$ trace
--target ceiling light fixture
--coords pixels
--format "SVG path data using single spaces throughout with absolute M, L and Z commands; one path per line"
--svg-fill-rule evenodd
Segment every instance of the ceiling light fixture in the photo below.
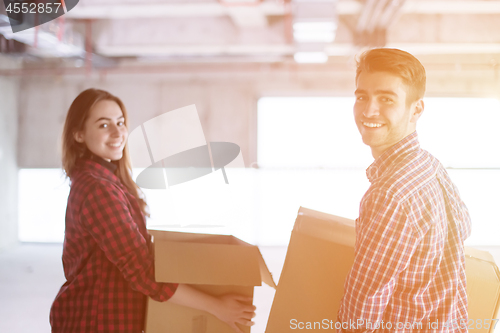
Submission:
M 328 55 L 324 52 L 296 52 L 294 55 L 294 60 L 298 63 L 326 63 L 328 60 Z
M 331 22 L 297 22 L 293 24 L 293 33 L 295 41 L 301 43 L 315 42 L 324 43 L 330 43 L 334 41 L 336 33 L 337 26 L 335 22 L 329 21 Z

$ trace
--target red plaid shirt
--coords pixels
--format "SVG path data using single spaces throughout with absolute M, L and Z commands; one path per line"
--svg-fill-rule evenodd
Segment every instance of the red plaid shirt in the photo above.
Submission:
M 177 288 L 176 284 L 155 283 L 153 257 L 149 249 L 150 237 L 147 231 L 144 217 L 137 201 L 128 191 L 113 172 L 113 164 L 98 158 L 92 159 L 83 159 L 71 179 L 71 189 L 67 204 L 65 238 L 63 249 L 63 266 L 67 281 L 61 288 L 51 308 L 50 319 L 53 332 L 142 332 L 145 315 L 146 295 L 158 301 L 166 301 L 171 297 Z
M 416 131 L 384 152 L 366 171 L 371 185 L 361 201 L 359 217 L 356 221 L 356 240 L 354 264 L 346 279 L 345 290 L 338 315 L 338 321 L 345 326 L 343 332 L 467 332 L 466 323 L 460 327 L 460 319 L 467 323 L 467 304 L 464 247 L 464 240 L 470 235 L 471 229 L 468 211 L 446 171 L 439 161 L 419 146 Z

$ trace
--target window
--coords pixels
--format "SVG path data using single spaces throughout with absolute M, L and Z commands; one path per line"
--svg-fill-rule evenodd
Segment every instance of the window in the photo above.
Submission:
M 282 227 L 290 227 L 282 217 L 285 212 L 296 211 L 299 205 L 350 218 L 356 218 L 360 199 L 369 186 L 364 171 L 373 161 L 369 148 L 363 145 L 353 119 L 352 110 L 354 98 L 325 97 L 268 97 L 258 100 L 258 163 L 263 174 L 273 174 L 269 182 L 274 181 L 278 186 L 262 189 L 262 193 L 273 191 L 272 202 L 261 201 L 263 211 L 272 212 L 277 205 L 281 212 L 276 212 L 271 223 L 281 223 Z M 439 159 L 448 170 L 470 212 L 474 230 L 467 243 L 471 245 L 500 245 L 500 239 L 496 236 L 500 231 L 500 214 L 495 207 L 500 200 L 500 133 L 497 127 L 500 122 L 500 102 L 495 99 L 467 98 L 424 98 L 425 110 L 417 125 L 421 146 Z M 263 232 L 263 237 L 268 237 L 268 232 Z M 278 197 L 284 200 L 277 204 Z M 286 218 L 291 219 L 291 212 Z
M 364 171 L 373 160 L 369 148 L 363 144 L 352 117 L 353 98 L 315 97 L 299 98 L 268 97 L 258 100 L 258 169 L 226 169 L 229 185 L 224 184 L 220 170 L 209 175 L 165 190 L 145 190 L 152 217 L 147 226 L 179 231 L 214 233 L 229 233 L 258 245 L 287 246 L 299 206 L 305 207 L 353 219 L 357 217 L 360 200 L 369 185 Z M 473 234 L 467 241 L 468 245 L 500 245 L 500 213 L 496 208 L 500 200 L 500 131 L 496 128 L 500 122 L 500 101 L 491 99 L 425 98 L 425 111 L 417 126 L 422 147 L 437 157 L 447 168 L 471 214 L 473 225 Z M 20 169 L 19 174 L 19 237 L 21 241 L 62 242 L 64 235 L 64 216 L 69 187 L 60 169 Z

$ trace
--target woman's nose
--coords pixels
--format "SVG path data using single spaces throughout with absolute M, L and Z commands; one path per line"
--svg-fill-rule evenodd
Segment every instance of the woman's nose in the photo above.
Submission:
M 117 137 L 121 135 L 122 135 L 123 132 L 127 130 L 126 129 L 125 126 L 117 126 L 116 124 L 114 125 L 110 125 L 112 126 L 111 133 L 112 136 Z

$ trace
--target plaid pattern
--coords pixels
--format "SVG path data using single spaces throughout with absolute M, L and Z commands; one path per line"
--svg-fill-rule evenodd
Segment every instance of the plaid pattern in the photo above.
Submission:
M 90 159 L 84 159 L 72 178 L 66 214 L 66 227 L 62 261 L 67 281 L 61 288 L 51 308 L 50 319 L 53 332 L 142 332 L 145 317 L 146 295 L 158 301 L 167 301 L 177 289 L 177 284 L 156 283 L 154 277 L 153 256 L 149 249 L 151 238 L 147 231 L 145 220 L 137 201 L 120 182 L 110 169 L 104 166 L 106 161 L 97 162 Z
M 466 327 L 457 327 L 462 319 L 467 323 L 467 304 L 464 247 L 463 242 L 471 233 L 470 219 L 467 208 L 461 200 L 457 189 L 438 160 L 420 147 L 416 131 L 386 151 L 366 170 L 371 185 L 361 201 L 359 217 L 356 221 L 356 240 L 354 264 L 345 281 L 345 291 L 338 314 L 338 321 L 345 324 L 346 332 L 467 332 Z M 353 322 L 363 324 L 356 327 Z

